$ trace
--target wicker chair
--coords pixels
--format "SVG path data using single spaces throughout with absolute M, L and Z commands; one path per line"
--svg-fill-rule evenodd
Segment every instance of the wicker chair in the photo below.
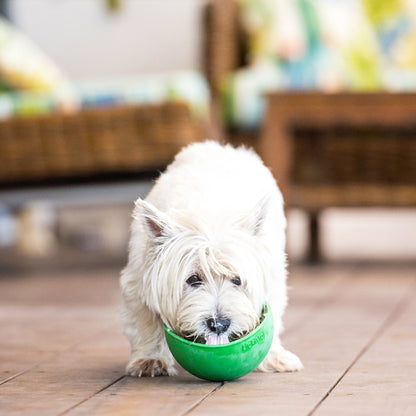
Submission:
M 167 103 L 156 105 L 148 105 L 117 106 L 105 108 L 85 109 L 73 114 L 54 113 L 47 115 L 24 118 L 14 117 L 0 122 L 0 189 L 5 189 L 6 200 L 1 202 L 9 203 L 17 215 L 20 230 L 19 247 L 27 254 L 34 256 L 49 256 L 55 243 L 55 233 L 51 233 L 49 228 L 37 223 L 32 211 L 36 206 L 27 203 L 34 197 L 30 192 L 17 203 L 7 202 L 7 195 L 14 195 L 6 191 L 23 186 L 42 188 L 59 185 L 90 183 L 97 183 L 103 179 L 120 182 L 130 178 L 134 179 L 155 177 L 159 169 L 163 169 L 183 146 L 206 137 L 206 126 L 204 122 L 192 115 L 188 105 L 183 103 Z
M 0 186 L 4 188 L 25 184 L 48 184 L 58 181 L 84 180 L 106 176 L 154 171 L 163 167 L 172 160 L 175 154 L 183 145 L 205 138 L 205 126 L 202 121 L 191 116 L 188 106 L 182 103 L 167 103 L 158 105 L 141 105 L 88 109 L 72 114 L 55 113 L 48 115 L 25 118 L 11 118 L 0 122 Z
M 228 132 L 229 138 L 233 143 L 244 142 L 256 148 L 273 172 L 284 194 L 287 206 L 302 208 L 308 212 L 310 220 L 310 244 L 308 258 L 314 261 L 320 259 L 319 240 L 319 213 L 326 207 L 335 206 L 339 207 L 362 206 L 416 207 L 416 94 L 353 94 L 345 93 L 328 95 L 317 93 L 289 93 L 270 93 L 265 123 L 258 133 Z M 207 77 L 214 94 L 218 93 L 223 76 L 244 65 L 245 38 L 238 21 L 238 5 L 232 0 L 209 2 L 206 12 L 205 66 Z
M 247 38 L 241 25 L 239 19 L 237 3 L 233 0 L 226 0 L 216 1 L 214 0 L 207 3 L 204 15 L 204 48 L 203 55 L 204 61 L 203 65 L 205 74 L 210 87 L 213 104 L 214 114 L 221 113 L 219 106 L 219 94 L 224 77 L 237 69 L 246 65 L 247 49 Z M 224 130 L 222 127 L 220 130 L 228 141 L 235 145 L 244 144 L 248 145 L 258 150 L 258 132 L 252 131 L 230 129 Z

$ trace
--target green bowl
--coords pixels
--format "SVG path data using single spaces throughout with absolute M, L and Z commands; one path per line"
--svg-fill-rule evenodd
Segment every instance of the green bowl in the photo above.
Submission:
M 177 335 L 165 326 L 165 336 L 170 350 L 178 363 L 186 370 L 192 374 L 200 378 L 213 381 L 221 381 L 234 380 L 247 374 L 256 368 L 263 360 L 269 351 L 273 337 L 273 319 L 269 305 L 264 305 L 264 320 L 251 332 L 247 335 L 239 339 L 223 345 L 207 345 L 189 341 Z

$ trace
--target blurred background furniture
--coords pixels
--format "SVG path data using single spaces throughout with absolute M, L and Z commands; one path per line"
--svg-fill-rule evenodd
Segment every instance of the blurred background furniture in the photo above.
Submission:
M 341 0 L 336 4 L 330 1 L 291 0 L 225 0 L 208 2 L 205 12 L 205 71 L 224 124 L 224 133 L 233 142 L 243 142 L 253 145 L 256 149 L 267 106 L 265 95 L 271 92 L 304 91 L 315 91 L 330 93 L 347 91 L 361 92 L 389 91 L 393 92 L 416 91 L 416 12 L 409 2 L 401 1 L 374 2 L 367 0 Z
M 214 110 L 218 118 L 222 124 L 223 134 L 227 140 L 236 145 L 244 143 L 254 148 L 257 148 L 258 140 L 258 131 L 244 131 L 224 126 L 224 119 L 221 98 L 221 94 L 222 86 L 226 77 L 231 74 L 237 69 L 247 65 L 247 42 L 248 38 L 243 29 L 241 24 L 238 3 L 232 0 L 226 0 L 224 1 L 209 1 L 206 6 L 204 11 L 203 28 L 204 32 L 203 43 L 203 65 L 205 75 L 211 90 Z
M 288 193 L 289 236 L 293 215 L 300 219 L 298 259 L 304 256 L 307 218 L 318 248 L 318 214 L 321 222 L 322 251 L 330 259 L 336 252 L 331 252 L 332 224 L 328 219 L 342 210 L 311 206 L 310 186 L 313 177 L 322 196 L 323 183 L 339 183 L 360 173 L 360 159 L 369 154 L 367 148 L 359 155 L 360 141 L 371 143 L 369 136 L 395 136 L 396 127 L 365 126 L 364 131 L 343 121 L 316 125 L 313 120 L 300 126 L 296 123 L 285 133 L 296 146 L 292 154 L 262 151 L 263 136 L 270 127 L 267 104 L 294 91 L 315 90 L 318 102 L 326 93 L 416 90 L 416 12 L 409 9 L 411 2 L 399 1 L 342 0 L 335 3 L 330 0 L 185 0 L 162 6 L 150 0 L 120 2 L 118 7 L 109 9 L 104 1 L 61 1 L 41 0 L 34 5 L 24 0 L 4 1 L 6 17 L 0 19 L 0 135 L 0 246 L 15 241 L 14 233 L 2 231 L 15 227 L 12 217 L 19 211 L 26 223 L 52 223 L 41 212 L 60 217 L 50 229 L 61 237 L 88 247 L 97 246 L 108 215 L 97 215 L 115 203 L 129 208 L 136 195 L 144 197 L 159 169 L 163 169 L 182 145 L 208 137 L 254 147 L 267 160 L 287 154 L 280 168 L 293 163 L 293 154 L 310 168 L 289 176 L 286 185 L 293 185 L 296 195 Z M 331 145 L 338 149 L 325 153 L 332 169 L 325 168 L 325 175 L 336 175 L 325 180 L 307 156 L 319 154 L 322 142 L 338 135 Z M 103 240 L 112 242 L 116 227 L 112 226 Z M 399 131 L 402 137 L 412 135 L 407 126 Z M 200 70 L 202 66 L 209 83 L 210 90 Z M 26 227 L 21 227 L 23 236 L 29 234 Z M 129 217 L 128 208 L 119 217 Z M 285 178 L 277 178 L 284 189 Z M 318 203 L 331 202 L 321 196 Z M 344 159 L 333 156 L 337 152 L 344 155 Z M 128 224 L 121 225 L 127 235 Z
M 145 172 L 153 172 L 164 167 L 184 145 L 200 140 L 205 137 L 205 125 L 201 120 L 192 116 L 186 103 L 165 103 L 142 105 L 117 105 L 113 107 L 91 108 L 69 114 L 55 113 L 24 118 L 11 117 L 0 122 L 0 152 L 2 162 L 0 166 L 0 186 L 5 187 L 43 183 L 49 185 L 64 181 L 76 181 L 123 177 L 132 176 Z
M 183 146 L 206 138 L 209 121 L 209 90 L 202 74 L 194 67 L 166 68 L 158 73 L 157 51 L 150 48 L 148 52 L 157 59 L 155 66 L 148 65 L 149 74 L 139 71 L 136 66 L 147 60 L 139 51 L 126 67 L 120 58 L 133 56 L 123 40 L 138 23 L 130 24 L 129 15 L 142 16 L 143 9 L 151 13 L 159 10 L 148 3 L 130 3 L 129 14 L 120 8 L 110 13 L 102 2 L 63 2 L 57 5 L 41 1 L 36 8 L 18 2 L 7 3 L 8 19 L 0 15 L 0 225 L 0 246 L 16 242 L 27 254 L 47 255 L 53 252 L 57 235 L 83 247 L 102 247 L 101 239 L 113 247 L 127 239 L 128 225 L 125 221 L 107 220 L 100 213 L 112 206 L 130 205 L 139 196 L 144 197 L 159 172 L 165 168 Z M 94 19 L 95 24 L 113 41 L 112 35 L 119 35 L 112 45 L 105 45 L 105 54 L 94 53 L 104 40 L 94 35 L 95 44 L 85 33 L 78 42 L 70 37 L 76 50 L 66 50 L 61 25 L 69 24 L 73 33 L 75 19 L 67 19 L 66 13 L 74 14 L 80 9 Z M 65 228 L 60 219 L 69 224 L 71 215 L 65 214 L 72 209 L 78 219 Z M 123 30 L 119 30 L 120 18 L 124 19 Z M 81 54 L 93 52 L 86 60 Z M 109 53 L 115 58 L 109 63 Z
M 117 217 L 114 207 L 124 203 L 131 210 L 131 202 L 138 197 L 144 197 L 150 188 L 150 182 L 174 157 L 182 147 L 206 137 L 206 121 L 192 114 L 188 104 L 184 102 L 167 102 L 159 104 L 126 104 L 104 107 L 87 108 L 71 113 L 55 112 L 27 117 L 11 117 L 0 121 L 0 206 L 4 206 L 2 214 L 3 239 L 10 240 L 14 234 L 21 251 L 32 256 L 48 256 L 56 249 L 58 241 L 66 240 L 89 251 L 106 246 L 113 253 L 124 246 L 128 224 L 115 218 L 129 218 L 129 214 Z M 77 220 L 68 233 L 63 225 L 64 214 L 72 206 L 78 206 L 74 211 Z M 98 211 L 82 220 L 82 212 L 91 211 L 95 206 Z M 15 230 L 8 211 L 13 212 L 18 222 Z M 112 215 L 105 214 L 106 207 L 113 206 Z
M 328 2 L 304 2 L 227 0 L 208 2 L 205 14 L 205 72 L 223 124 L 223 135 L 234 144 L 247 144 L 255 148 L 271 168 L 283 192 L 288 207 L 300 208 L 308 213 L 309 241 L 308 259 L 314 261 L 320 259 L 319 236 L 319 213 L 327 207 L 416 207 L 416 163 L 416 95 L 405 91 L 415 91 L 416 74 L 411 45 L 414 21 L 408 10 L 399 3 L 374 6 L 364 0 L 356 2 L 340 2 L 346 15 L 343 21 L 337 21 L 341 13 Z M 348 24 L 357 24 L 356 34 L 349 34 Z M 279 13 L 283 9 L 288 22 L 286 27 Z M 286 32 L 279 32 L 279 25 L 285 27 Z M 331 26 L 331 18 L 338 23 Z M 341 41 L 339 33 L 345 34 Z
M 258 146 L 266 164 L 270 166 L 289 206 L 301 208 L 308 212 L 310 233 L 309 260 L 316 261 L 320 258 L 318 221 L 320 210 L 329 207 L 416 207 L 416 94 L 407 93 L 346 93 L 330 94 L 288 93 L 269 94 L 265 126 Z
M 0 170 L 0 185 L 8 185 L 66 179 L 77 179 L 123 173 L 137 173 L 164 168 L 181 147 L 206 136 L 209 102 L 209 92 L 203 76 L 196 70 L 176 70 L 158 74 L 100 77 L 84 81 L 70 79 L 62 70 L 42 49 L 15 24 L 0 15 L 0 152 L 2 159 Z

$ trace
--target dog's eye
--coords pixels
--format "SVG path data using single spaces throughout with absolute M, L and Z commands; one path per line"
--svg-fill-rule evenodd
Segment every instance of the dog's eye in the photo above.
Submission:
M 202 279 L 197 275 L 191 275 L 186 281 L 187 284 L 193 287 L 197 287 L 201 285 L 202 283 Z
M 239 276 L 235 276 L 232 280 L 231 278 L 231 281 L 234 285 L 239 286 L 241 285 L 241 280 Z

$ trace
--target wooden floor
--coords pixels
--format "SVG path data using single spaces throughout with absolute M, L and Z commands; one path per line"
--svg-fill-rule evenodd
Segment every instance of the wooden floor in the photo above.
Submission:
M 1 277 L 0 282 L 0 415 L 227 415 L 357 415 L 416 415 L 416 268 L 411 266 L 361 265 L 331 265 L 322 267 L 297 266 L 292 268 L 290 278 L 290 302 L 285 319 L 286 330 L 283 336 L 284 346 L 300 355 L 305 367 L 302 372 L 291 374 L 270 374 L 252 373 L 234 382 L 219 383 L 202 381 L 182 371 L 177 376 L 151 379 L 138 379 L 124 376 L 123 371 L 130 350 L 122 334 L 117 310 L 119 301 L 118 271 L 109 269 L 104 272 L 75 272 L 56 275 L 52 273 Z

